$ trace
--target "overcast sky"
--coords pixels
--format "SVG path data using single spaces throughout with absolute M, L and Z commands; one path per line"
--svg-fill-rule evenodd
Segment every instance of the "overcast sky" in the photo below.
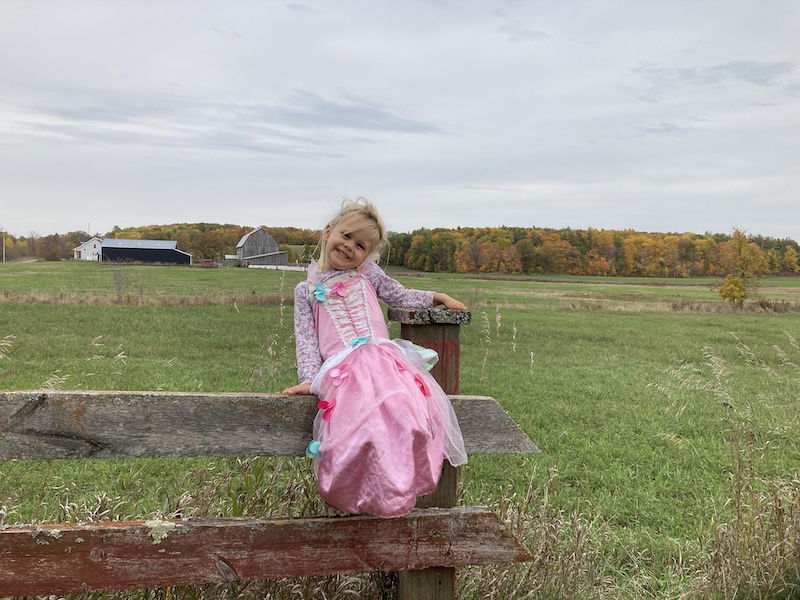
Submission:
M 496 1 L 155 1 L 2 1 L 0 17 L 0 227 L 16 235 L 87 229 L 104 234 L 113 227 L 200 221 L 319 228 L 343 198 L 366 196 L 377 204 L 391 230 L 408 231 L 417 227 L 498 225 L 729 232 L 734 225 L 756 234 L 800 239 L 800 7 L 796 0 Z

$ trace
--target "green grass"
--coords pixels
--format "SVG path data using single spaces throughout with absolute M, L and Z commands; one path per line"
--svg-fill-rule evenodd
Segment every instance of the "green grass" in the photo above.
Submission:
M 101 295 L 125 292 L 147 295 L 236 294 L 259 293 L 273 291 L 283 274 L 288 287 L 291 282 L 298 283 L 304 276 L 300 272 L 281 272 L 264 269 L 242 269 L 238 268 L 208 269 L 193 267 L 138 265 L 114 265 L 77 261 L 57 262 L 17 262 L 0 265 L 0 289 L 19 292 L 40 292 L 52 295 L 60 294 L 81 295 L 88 294 Z
M 29 304 L 6 303 L 0 315 L 0 333 L 16 335 L 10 358 L 0 365 L 0 387 L 19 389 L 38 389 L 55 373 L 69 377 L 64 387 L 70 389 L 100 389 L 198 391 L 241 391 L 249 384 L 249 391 L 272 391 L 292 381 L 291 370 L 274 371 L 274 376 L 248 384 L 255 369 L 263 366 L 267 359 L 264 353 L 273 339 L 269 337 L 280 318 L 280 307 L 239 307 L 214 305 L 190 307 L 100 306 Z M 284 308 L 284 326 L 279 341 L 286 353 L 294 349 L 290 338 L 291 310 L 289 306 Z
M 686 557 L 697 560 L 707 552 L 715 524 L 730 516 L 729 491 L 733 468 L 729 440 L 731 413 L 714 394 L 681 384 L 681 376 L 714 383 L 708 362 L 712 354 L 730 367 L 729 384 L 737 393 L 737 415 L 746 420 L 764 453 L 758 464 L 765 476 L 792 478 L 800 465 L 798 391 L 800 353 L 791 340 L 800 337 L 800 314 L 703 313 L 636 310 L 574 310 L 562 300 L 601 289 L 619 304 L 636 292 L 636 303 L 659 303 L 685 293 L 706 294 L 704 289 L 523 281 L 482 281 L 439 275 L 400 277 L 407 285 L 444 291 L 475 306 L 472 325 L 462 328 L 462 393 L 493 395 L 542 450 L 540 456 L 473 456 L 467 469 L 466 502 L 501 505 L 503 496 L 551 484 L 554 509 L 599 519 L 608 535 L 602 546 L 601 564 L 618 597 L 676 597 L 692 576 Z M 275 392 L 295 382 L 290 306 L 94 306 L 7 302 L 0 304 L 0 336 L 16 335 L 6 358 L 0 361 L 0 389 L 35 389 L 49 381 L 68 389 L 100 389 Z M 305 461 L 281 461 L 287 475 L 271 481 L 271 461 L 196 460 L 5 462 L 0 472 L 0 522 L 71 519 L 97 509 L 98 496 L 120 500 L 109 514 L 118 517 L 169 514 L 188 490 L 194 498 L 183 503 L 206 514 L 258 514 L 270 493 L 284 494 L 293 476 L 314 487 Z M 279 290 L 281 273 L 259 270 L 134 267 L 145 293 L 244 293 L 258 284 L 259 293 Z M 93 293 L 114 293 L 110 274 L 98 265 L 37 264 L 3 266 L 0 282 L 14 281 L 17 290 L 36 289 L 51 294 L 91 287 Z M 285 273 L 282 284 L 287 295 L 301 274 Z M 530 290 L 553 293 L 558 301 L 529 295 Z M 299 513 L 317 506 L 306 498 Z
M 109 265 L 90 262 L 65 261 L 61 262 L 17 262 L 0 265 L 0 292 L 13 293 L 31 292 L 54 296 L 61 294 L 72 296 L 96 295 L 105 296 L 123 293 L 153 297 L 169 296 L 228 295 L 257 294 L 275 291 L 282 283 L 287 293 L 304 277 L 303 273 L 253 269 L 208 269 L 143 265 Z M 719 295 L 712 287 L 720 282 L 719 278 L 672 279 L 664 278 L 621 278 L 557 275 L 452 274 L 427 274 L 392 268 L 392 272 L 406 285 L 425 287 L 439 286 L 475 305 L 514 304 L 559 304 L 565 302 L 592 300 L 615 303 L 619 305 L 662 302 L 668 304 L 679 301 L 719 304 Z M 761 280 L 760 296 L 800 302 L 800 277 L 782 277 Z

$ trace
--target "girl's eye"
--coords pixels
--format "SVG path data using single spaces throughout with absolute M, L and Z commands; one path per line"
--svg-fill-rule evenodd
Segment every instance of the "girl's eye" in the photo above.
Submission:
M 360 243 L 356 245 L 358 246 L 357 247 L 362 250 L 364 250 L 364 245 Z
M 342 236 L 344 239 L 348 239 L 350 238 L 350 234 L 346 232 L 344 232 L 343 231 Z

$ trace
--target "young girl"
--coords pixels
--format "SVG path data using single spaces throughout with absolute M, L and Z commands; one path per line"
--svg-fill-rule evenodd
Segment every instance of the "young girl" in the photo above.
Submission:
M 438 482 L 444 457 L 456 466 L 467 462 L 461 433 L 448 398 L 427 371 L 438 360 L 436 353 L 402 340 L 390 340 L 378 298 L 393 306 L 427 308 L 439 303 L 456 310 L 466 310 L 464 304 L 445 294 L 405 288 L 382 271 L 376 261 L 386 238 L 384 226 L 374 207 L 364 199 L 346 203 L 321 233 L 320 262 L 310 265 L 308 279 L 295 288 L 295 331 L 300 384 L 283 391 L 288 394 L 316 394 L 320 399 L 307 455 L 314 459 L 320 496 L 330 505 L 352 514 L 367 513 L 383 517 L 396 517 L 412 511 L 417 496 L 432 493 Z

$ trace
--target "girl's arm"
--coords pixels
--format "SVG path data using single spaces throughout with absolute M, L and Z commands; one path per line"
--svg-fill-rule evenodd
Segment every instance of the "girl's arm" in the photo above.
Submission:
M 310 383 L 321 368 L 322 360 L 319 349 L 319 344 L 311 304 L 308 293 L 308 281 L 303 281 L 295 288 L 294 301 L 294 325 L 296 345 L 296 351 L 298 370 L 298 378 L 303 383 L 286 389 L 282 393 L 294 395 L 308 395 L 310 391 Z
M 375 263 L 371 263 L 365 270 L 364 274 L 374 286 L 378 297 L 392 307 L 428 308 L 437 304 L 443 304 L 448 308 L 459 310 L 466 310 L 466 306 L 462 303 L 443 293 L 406 288 L 402 284 L 390 277 Z
M 281 393 L 289 395 L 311 395 L 311 383 L 306 382 L 291 387 L 284 390 Z
M 446 308 L 463 311 L 467 311 L 467 306 L 461 302 L 444 293 L 436 292 L 433 297 L 433 301 L 434 305 L 443 304 Z

